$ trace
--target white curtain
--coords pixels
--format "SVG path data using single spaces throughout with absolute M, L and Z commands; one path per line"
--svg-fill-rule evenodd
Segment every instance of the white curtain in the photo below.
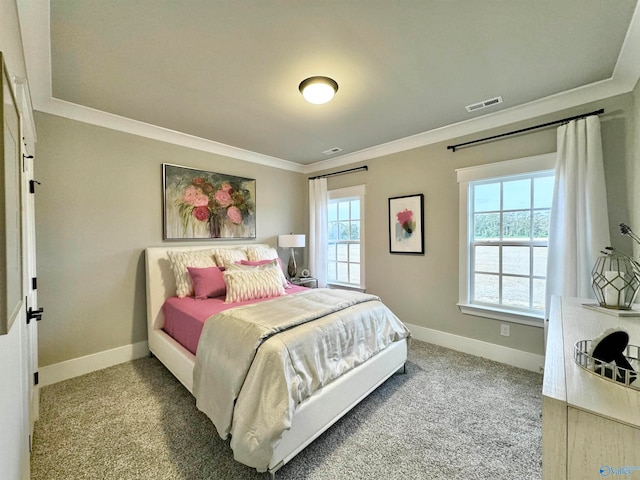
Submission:
M 582 119 L 572 121 L 559 127 L 557 133 L 557 156 L 555 172 L 555 182 L 550 224 L 546 291 L 547 319 L 551 296 L 556 295 L 595 298 L 591 286 L 591 271 L 601 250 L 610 244 L 609 228 L 599 116 L 593 115 Z
M 328 226 L 327 211 L 327 204 L 328 200 L 327 191 L 327 182 L 326 178 L 317 178 L 309 181 L 309 198 L 310 218 L 309 245 L 309 268 L 312 275 L 317 279 L 318 287 L 325 287 L 327 274 L 327 230 Z

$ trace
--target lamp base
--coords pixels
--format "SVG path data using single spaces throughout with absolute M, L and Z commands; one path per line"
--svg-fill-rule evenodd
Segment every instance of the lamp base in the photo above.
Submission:
M 287 271 L 290 279 L 292 279 L 296 277 L 297 271 L 297 267 L 295 259 L 295 254 L 293 248 L 291 248 L 291 252 L 290 259 L 289 259 Z

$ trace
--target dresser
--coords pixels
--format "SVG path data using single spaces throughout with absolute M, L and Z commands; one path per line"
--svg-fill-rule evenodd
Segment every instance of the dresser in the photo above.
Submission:
M 622 327 L 630 333 L 630 344 L 640 345 L 640 317 L 619 317 L 581 307 L 590 300 L 557 297 L 552 300 L 547 336 L 543 388 L 542 421 L 542 444 L 543 480 L 578 480 L 601 479 L 606 477 L 640 479 L 640 391 L 619 385 L 599 377 L 579 367 L 573 360 L 574 345 L 581 340 L 593 340 L 609 328 Z

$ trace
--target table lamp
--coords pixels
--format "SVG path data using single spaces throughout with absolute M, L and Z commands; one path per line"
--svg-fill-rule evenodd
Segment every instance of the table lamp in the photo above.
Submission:
M 290 278 L 294 278 L 297 273 L 297 268 L 295 258 L 294 248 L 305 247 L 305 234 L 289 234 L 287 235 L 278 235 L 278 246 L 282 248 L 290 248 L 290 258 L 288 263 L 288 267 L 287 271 Z

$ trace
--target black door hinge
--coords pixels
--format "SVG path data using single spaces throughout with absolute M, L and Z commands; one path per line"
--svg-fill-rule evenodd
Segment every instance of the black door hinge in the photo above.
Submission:
M 31 155 L 26 155 L 24 154 L 22 155 L 23 159 L 23 164 L 22 171 L 25 172 L 27 171 L 26 163 L 26 159 L 31 159 L 35 158 Z M 24 142 L 24 136 L 23 138 L 23 142 L 26 148 L 26 142 Z
M 38 385 L 39 383 L 39 372 L 34 372 L 34 385 Z
M 35 192 L 35 184 L 41 185 L 41 183 L 32 179 L 32 180 L 29 181 L 29 189 L 31 194 L 34 194 Z
M 37 288 L 37 277 L 32 277 L 32 290 L 36 290 Z

